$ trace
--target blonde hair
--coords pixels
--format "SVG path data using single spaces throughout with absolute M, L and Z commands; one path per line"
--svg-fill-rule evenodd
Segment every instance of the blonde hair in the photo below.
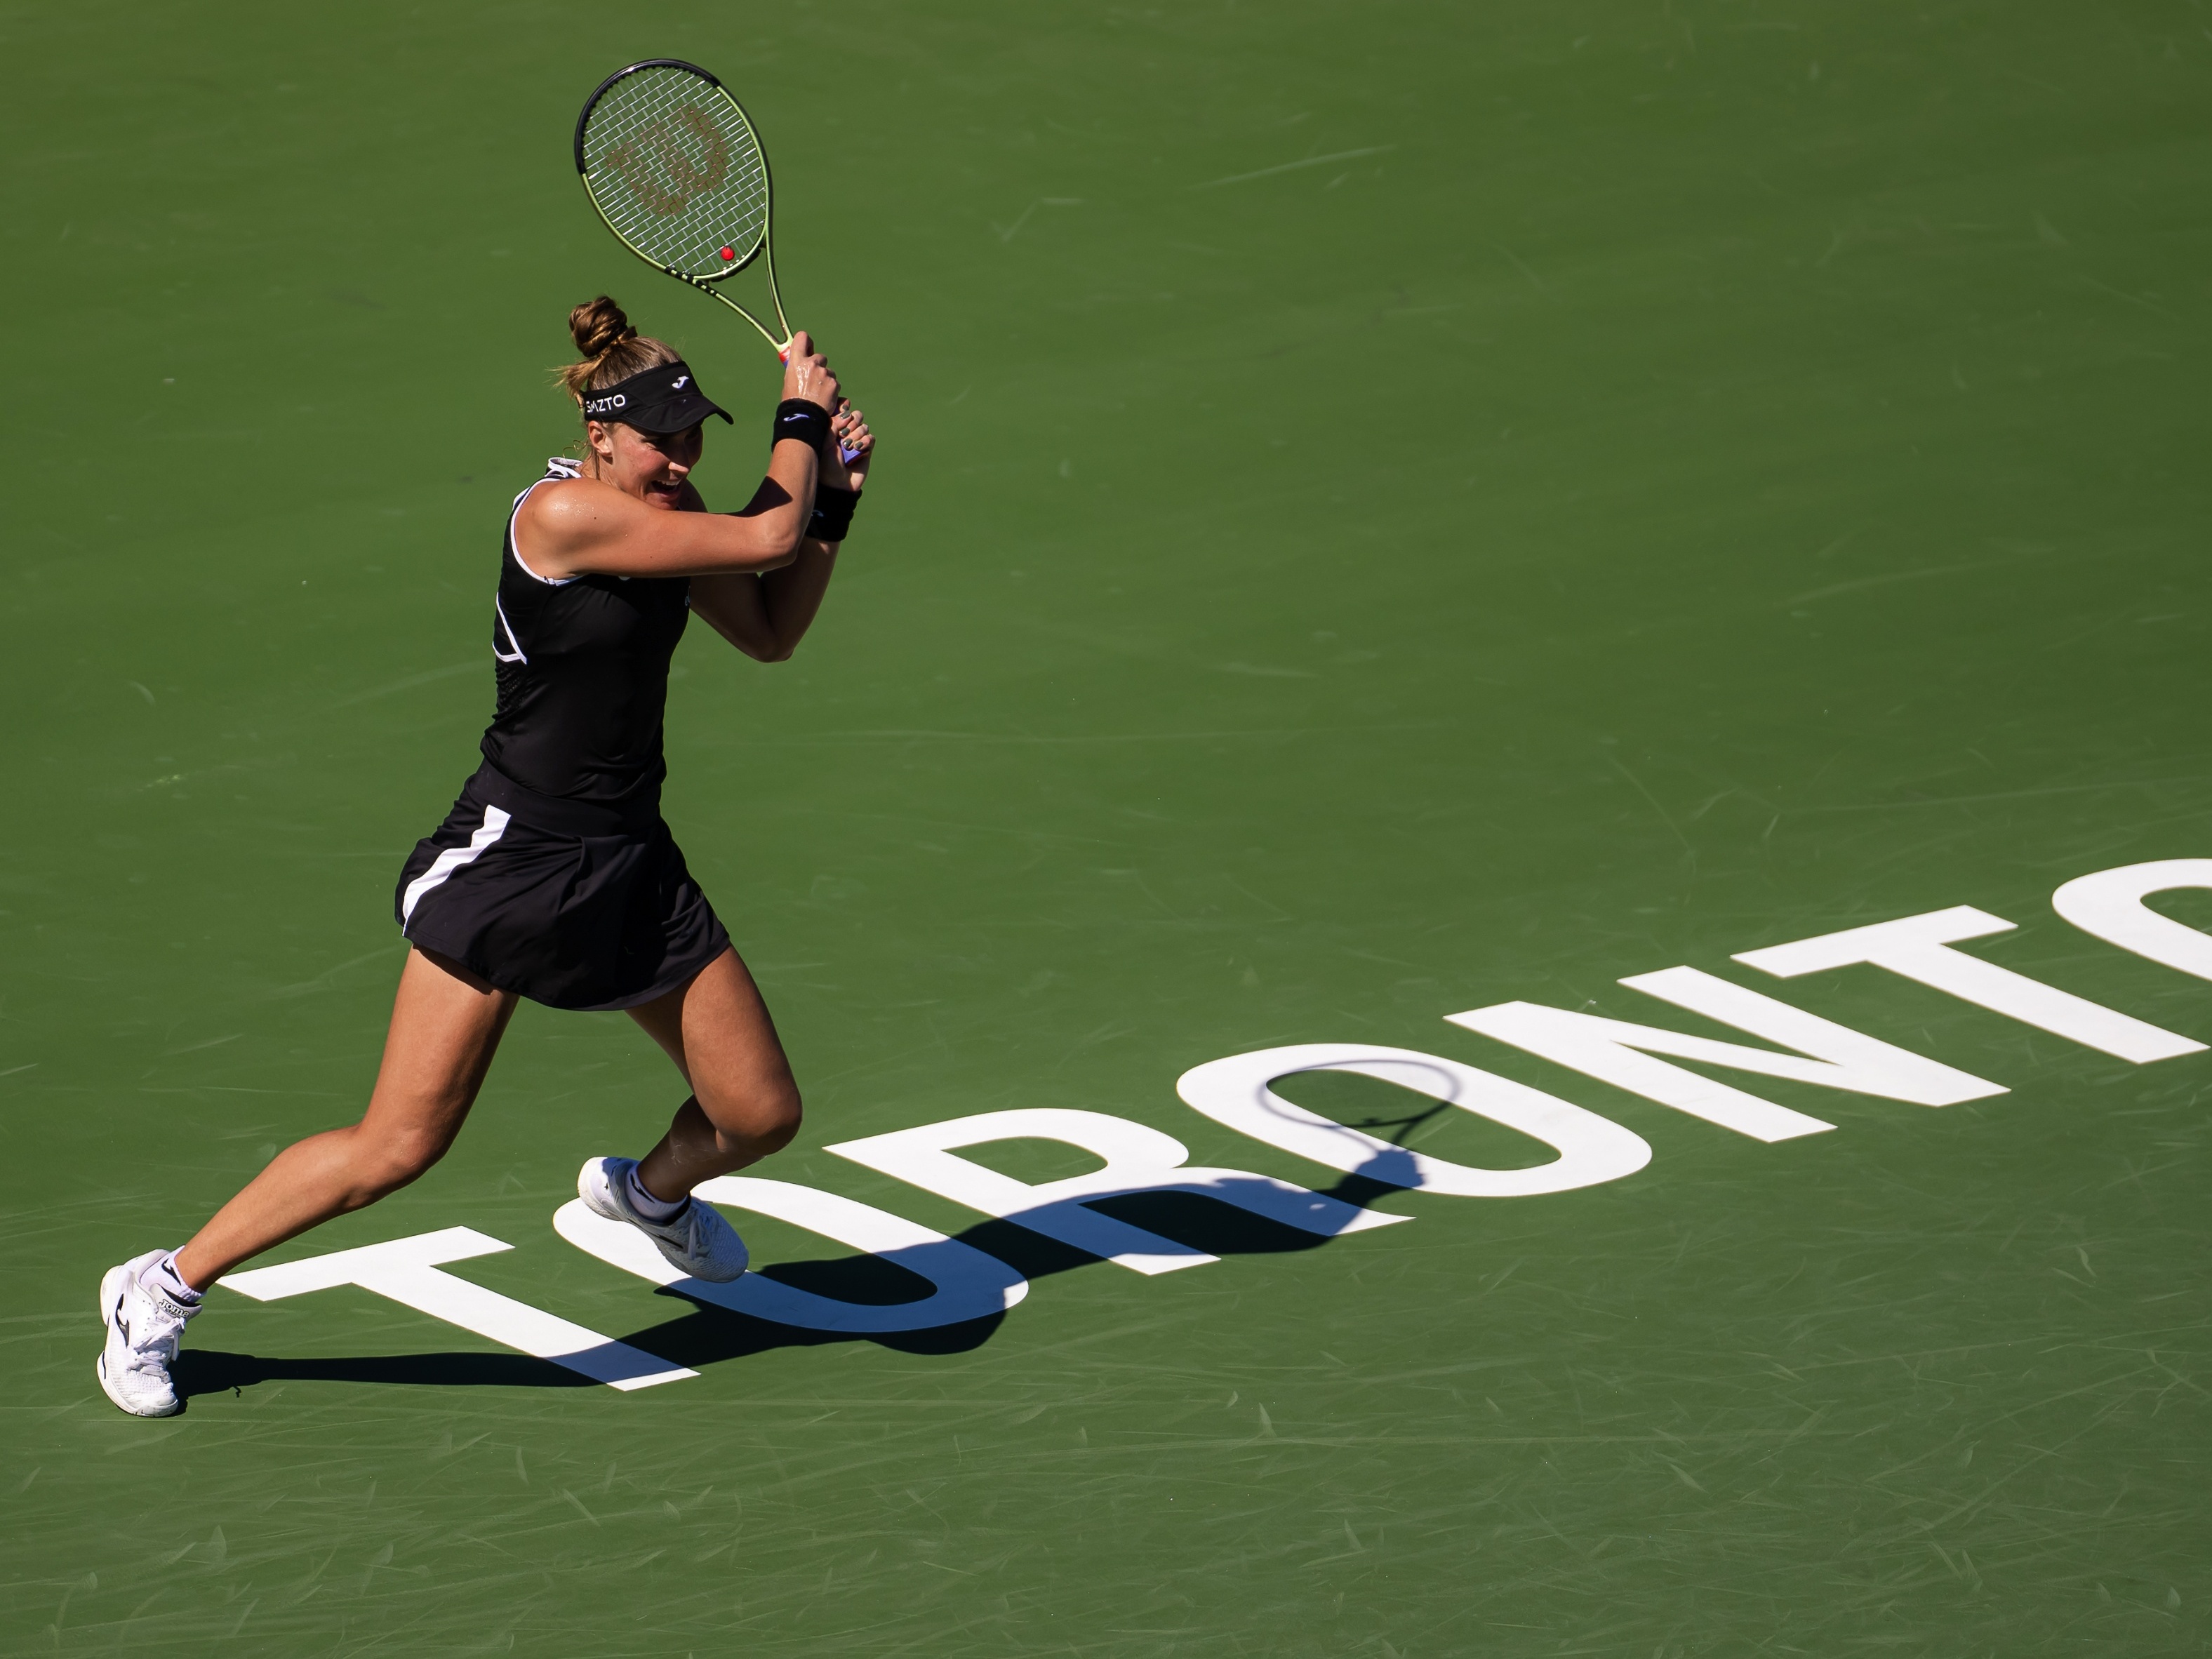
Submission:
M 573 308 L 568 319 L 572 338 L 583 360 L 565 366 L 556 372 L 558 382 L 580 407 L 586 394 L 613 386 L 647 369 L 680 361 L 680 354 L 661 340 L 639 335 L 615 301 L 603 295 Z

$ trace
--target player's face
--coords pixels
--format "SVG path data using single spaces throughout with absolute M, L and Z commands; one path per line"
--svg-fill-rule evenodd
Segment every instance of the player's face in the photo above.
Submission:
M 703 451 L 703 430 L 698 424 L 674 434 L 650 434 L 620 423 L 602 427 L 611 452 L 602 449 L 601 477 L 651 506 L 673 511 L 680 507 L 684 483 Z

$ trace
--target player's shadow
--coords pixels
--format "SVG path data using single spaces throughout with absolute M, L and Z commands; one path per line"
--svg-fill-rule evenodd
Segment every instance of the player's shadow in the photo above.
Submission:
M 590 1388 L 601 1386 L 592 1379 L 547 1361 L 519 1353 L 453 1352 L 325 1358 L 270 1358 L 216 1350 L 185 1348 L 179 1352 L 171 1371 L 178 1394 L 184 1398 L 234 1391 L 269 1382 L 298 1381 L 361 1382 L 388 1385 L 480 1386 L 552 1388 Z
M 273 1381 L 315 1380 L 397 1385 L 587 1388 L 600 1385 L 553 1363 L 521 1355 L 445 1352 L 357 1358 L 287 1360 L 187 1348 L 172 1370 L 181 1396 L 212 1394 Z M 1007 1316 L 1004 1312 L 925 1329 L 866 1334 L 812 1329 L 781 1324 L 686 1297 L 675 1286 L 655 1292 L 684 1306 L 684 1313 L 621 1337 L 623 1342 L 676 1364 L 698 1370 L 773 1350 L 865 1341 L 912 1355 L 946 1355 L 971 1351 L 988 1341 Z M 1218 1195 L 1152 1188 L 1088 1197 L 1085 1206 L 1114 1218 L 1218 1257 L 1299 1253 L 1324 1248 L 1341 1235 L 1311 1232 L 1274 1221 L 1237 1204 L 1232 1181 L 1206 1183 Z M 778 1262 L 759 1270 L 763 1276 L 835 1301 L 881 1306 L 911 1303 L 960 1280 L 966 1263 L 960 1251 L 923 1245 L 907 1254 L 920 1273 L 867 1254 Z M 1001 1261 L 1032 1281 L 1102 1264 L 1103 1259 L 1024 1227 L 1017 1216 L 977 1223 L 955 1236 L 955 1243 Z M 1403 1117 L 1365 1120 L 1354 1126 L 1368 1132 L 1389 1131 L 1393 1146 L 1316 1193 L 1351 1206 L 1370 1208 L 1375 1200 L 1420 1184 L 1403 1146 L 1413 1130 L 1449 1106 L 1442 1101 Z

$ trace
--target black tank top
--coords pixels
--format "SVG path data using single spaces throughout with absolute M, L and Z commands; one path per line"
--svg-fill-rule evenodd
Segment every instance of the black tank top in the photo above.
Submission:
M 665 774 L 663 722 L 670 659 L 689 620 L 689 578 L 628 578 L 593 573 L 555 581 L 538 575 L 520 556 L 514 535 L 516 520 L 531 491 L 544 482 L 581 477 L 578 462 L 554 457 L 544 477 L 517 495 L 505 535 L 493 633 L 497 684 L 496 713 L 480 745 L 484 757 L 514 781 L 546 796 L 627 805 L 656 802 Z

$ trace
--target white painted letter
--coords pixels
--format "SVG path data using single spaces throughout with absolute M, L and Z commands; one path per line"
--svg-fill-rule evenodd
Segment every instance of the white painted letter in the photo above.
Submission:
M 2197 977 L 2212 980 L 2212 939 L 2202 932 L 2148 909 L 2141 902 L 2148 894 L 2180 888 L 2212 888 L 2212 860 L 2179 859 L 2136 864 L 2087 875 L 2063 884 L 2052 896 L 2053 909 L 2078 928 L 2125 950 Z
M 1296 1229 L 1328 1237 L 1412 1219 L 1365 1210 L 1283 1181 L 1242 1170 L 1187 1166 L 1188 1148 L 1161 1131 L 1107 1114 L 1065 1109 L 1020 1109 L 975 1115 L 831 1146 L 827 1150 L 885 1174 L 1136 1271 L 1152 1275 L 1212 1262 L 1218 1258 L 1085 1207 L 1090 1200 L 1145 1192 L 1180 1191 L 1216 1199 Z M 1032 1138 L 1063 1141 L 1105 1159 L 1106 1167 L 1091 1174 L 1042 1183 L 1025 1183 L 959 1156 L 952 1150 L 994 1141 Z
M 696 1373 L 440 1270 L 439 1265 L 514 1248 L 466 1227 L 456 1227 L 228 1275 L 217 1282 L 258 1300 L 268 1301 L 346 1285 L 359 1286 L 448 1323 L 626 1391 L 694 1376 Z
M 1659 1053 L 1751 1073 L 1936 1107 L 2004 1093 L 2004 1089 L 1686 966 L 1623 978 L 1620 983 L 1801 1052 L 1784 1054 L 1516 1001 L 1447 1016 L 1448 1020 L 1747 1136 L 1771 1143 L 1820 1132 L 1833 1126 L 1650 1056 Z
M 690 1279 L 668 1263 L 636 1228 L 596 1215 L 573 1200 L 556 1211 L 553 1225 L 565 1239 L 608 1263 L 692 1298 L 768 1321 L 803 1328 L 861 1334 L 879 1334 L 932 1328 L 1002 1313 L 1024 1299 L 1030 1287 L 1022 1273 L 981 1251 L 875 1206 L 795 1183 L 741 1176 L 721 1176 L 701 1182 L 694 1196 L 769 1215 L 878 1256 L 922 1278 L 934 1287 L 930 1297 L 893 1304 L 856 1304 L 817 1295 L 750 1271 L 731 1283 Z
M 2137 1064 L 2203 1051 L 2204 1045 L 1948 947 L 1957 941 L 2009 931 L 2014 925 L 1972 907 L 1961 906 L 1736 954 L 1734 959 L 1784 978 L 1861 963 L 1876 966 L 2031 1025 Z
M 1296 1044 L 1229 1057 L 1194 1067 L 1178 1079 L 1177 1091 L 1192 1108 L 1243 1133 L 1313 1161 L 1383 1183 L 1454 1195 L 1508 1198 L 1559 1192 L 1623 1178 L 1645 1166 L 1651 1156 L 1648 1144 L 1630 1130 L 1553 1096 L 1449 1060 L 1415 1051 L 1372 1044 Z M 1269 1085 L 1278 1078 L 1312 1070 L 1342 1071 L 1375 1078 L 1489 1119 L 1548 1144 L 1561 1154 L 1555 1161 L 1524 1170 L 1492 1170 L 1466 1165 L 1398 1146 L 1296 1106 L 1274 1093 Z

